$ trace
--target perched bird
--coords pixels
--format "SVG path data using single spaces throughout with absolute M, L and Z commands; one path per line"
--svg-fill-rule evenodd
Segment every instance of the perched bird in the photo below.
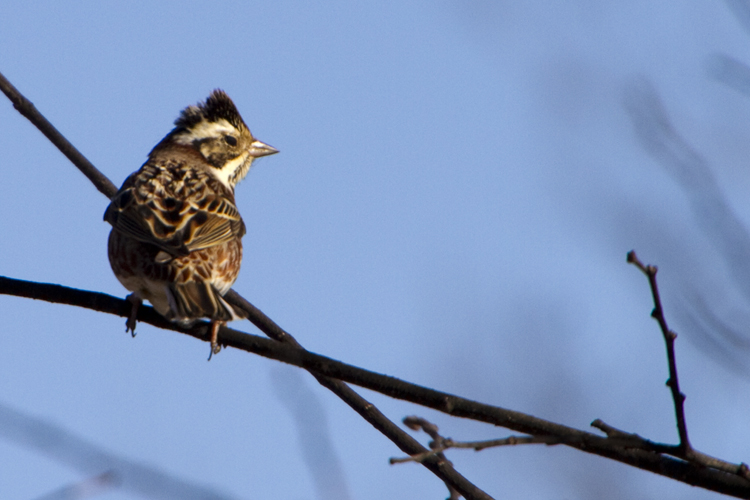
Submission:
M 174 129 L 155 146 L 142 167 L 127 178 L 107 208 L 103 219 L 112 225 L 108 243 L 108 257 L 116 277 L 132 294 L 127 297 L 134 305 L 125 327 L 135 335 L 137 309 L 142 301 L 147 299 L 162 316 L 187 328 L 202 317 L 211 319 L 211 356 L 220 350 L 217 338 L 219 328 L 228 321 L 243 317 L 243 313 L 233 308 L 222 298 L 238 277 L 242 256 L 241 240 L 246 230 L 235 203 L 234 191 L 236 184 L 244 178 L 256 158 L 277 153 L 276 149 L 254 138 L 229 96 L 221 90 L 214 90 L 205 102 L 185 108 L 176 120 Z

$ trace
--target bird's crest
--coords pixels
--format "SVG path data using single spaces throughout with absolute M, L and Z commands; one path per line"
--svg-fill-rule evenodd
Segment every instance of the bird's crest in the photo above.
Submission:
M 215 89 L 204 102 L 200 102 L 196 105 L 191 105 L 184 109 L 176 120 L 175 125 L 178 129 L 182 128 L 189 129 L 204 120 L 211 122 L 217 122 L 223 119 L 239 130 L 245 126 L 240 114 L 230 97 L 223 90 Z

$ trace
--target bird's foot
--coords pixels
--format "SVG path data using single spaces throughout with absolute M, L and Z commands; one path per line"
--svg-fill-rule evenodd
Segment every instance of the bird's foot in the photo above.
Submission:
M 218 333 L 221 327 L 227 323 L 224 321 L 212 321 L 211 324 L 211 338 L 210 336 L 211 349 L 208 361 L 210 361 L 213 355 L 220 353 L 221 347 L 218 342 Z
M 131 302 L 132 306 L 130 315 L 126 323 L 126 331 L 131 333 L 132 337 L 136 336 L 135 330 L 136 326 L 136 320 L 139 307 L 142 303 L 142 299 L 134 293 L 133 293 L 126 297 L 127 301 Z

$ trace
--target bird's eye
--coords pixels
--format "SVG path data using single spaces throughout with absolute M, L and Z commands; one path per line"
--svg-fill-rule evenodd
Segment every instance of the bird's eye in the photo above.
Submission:
M 237 144 L 237 139 L 233 136 L 229 135 L 225 135 L 224 138 L 225 142 L 231 146 L 236 146 Z

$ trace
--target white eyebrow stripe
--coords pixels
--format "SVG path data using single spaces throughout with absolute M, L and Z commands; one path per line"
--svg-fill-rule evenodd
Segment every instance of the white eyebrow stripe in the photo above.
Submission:
M 217 137 L 228 134 L 238 134 L 238 130 L 225 119 L 221 119 L 216 122 L 210 122 L 203 120 L 183 133 L 178 134 L 175 138 L 176 143 L 188 145 L 194 141 L 213 137 Z

